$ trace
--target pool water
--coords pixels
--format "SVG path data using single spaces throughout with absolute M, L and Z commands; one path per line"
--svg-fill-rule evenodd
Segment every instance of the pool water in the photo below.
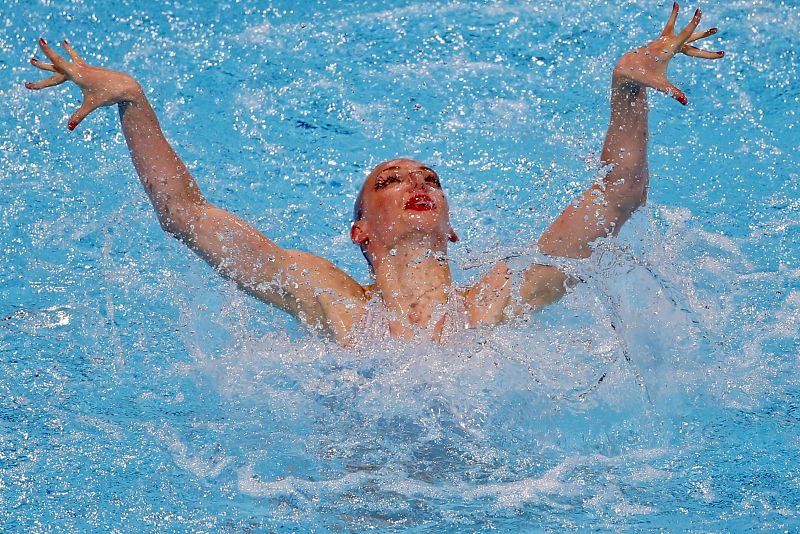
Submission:
M 433 165 L 442 177 L 461 242 L 450 250 L 455 278 L 465 285 L 503 256 L 519 267 L 536 257 L 528 247 L 568 202 L 597 178 L 599 152 L 607 124 L 609 75 L 618 56 L 658 35 L 670 11 L 668 2 L 420 2 L 117 2 L 5 0 L 0 18 L 2 93 L 0 160 L 0 531 L 431 532 L 574 530 L 794 531 L 800 528 L 800 202 L 798 140 L 800 5 L 786 1 L 705 2 L 703 26 L 721 30 L 701 46 L 728 53 L 720 62 L 679 57 L 669 76 L 689 97 L 688 107 L 651 93 L 650 201 L 615 240 L 600 243 L 592 259 L 566 265 L 586 280 L 561 302 L 518 324 L 470 332 L 450 345 L 390 342 L 359 351 L 342 349 L 305 331 L 293 319 L 239 293 L 175 240 L 164 236 L 134 172 L 113 109 L 100 110 L 70 133 L 65 122 L 81 101 L 75 87 L 30 93 L 21 84 L 41 77 L 27 62 L 39 38 L 68 39 L 90 62 L 132 73 L 146 89 L 167 133 L 211 200 L 249 220 L 284 247 L 313 251 L 332 260 L 365 283 L 368 268 L 347 235 L 352 204 L 363 177 L 378 161 L 404 155 Z M 685 24 L 695 6 L 685 5 L 678 24 Z

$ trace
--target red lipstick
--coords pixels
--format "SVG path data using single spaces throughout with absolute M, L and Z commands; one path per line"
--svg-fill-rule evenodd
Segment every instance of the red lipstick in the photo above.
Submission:
M 404 206 L 405 209 L 417 211 L 428 211 L 433 209 L 436 207 L 434 201 L 428 195 L 419 193 L 413 196 L 407 200 Z

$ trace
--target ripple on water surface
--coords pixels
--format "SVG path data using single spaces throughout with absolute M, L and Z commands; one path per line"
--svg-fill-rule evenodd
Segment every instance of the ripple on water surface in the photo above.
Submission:
M 676 60 L 669 77 L 690 96 L 687 108 L 652 94 L 649 203 L 616 240 L 600 244 L 592 260 L 566 266 L 585 280 L 564 301 L 518 324 L 466 333 L 446 346 L 389 342 L 353 352 L 314 338 L 288 318 L 240 295 L 160 230 L 131 167 L 114 112 L 97 112 L 71 134 L 63 126 L 80 101 L 75 89 L 29 94 L 20 84 L 34 76 L 26 63 L 39 36 L 70 39 L 92 62 L 133 73 L 147 90 L 167 133 L 213 203 L 232 209 L 287 247 L 321 253 L 365 282 L 368 270 L 347 235 L 352 202 L 363 177 L 376 162 L 403 154 L 433 164 L 443 179 L 461 243 L 450 252 L 455 278 L 464 285 L 502 256 L 519 268 L 533 259 L 527 246 L 565 205 L 597 177 L 599 151 L 606 125 L 608 76 L 617 56 L 659 32 L 669 6 L 636 2 L 597 7 L 596 2 L 516 4 L 352 2 L 134 5 L 99 1 L 32 7 L 11 0 L 0 36 L 4 80 L 0 172 L 0 520 L 3 530 L 172 530 L 451 530 L 600 529 L 790 530 L 798 528 L 798 331 L 800 327 L 800 200 L 797 151 L 798 8 L 788 2 L 704 3 L 705 23 L 722 29 L 704 47 L 728 51 L 725 61 Z

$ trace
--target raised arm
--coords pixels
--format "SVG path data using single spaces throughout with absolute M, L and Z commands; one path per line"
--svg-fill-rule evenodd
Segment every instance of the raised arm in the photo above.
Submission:
M 666 73 L 670 60 L 679 52 L 690 56 L 711 59 L 723 57 L 723 52 L 704 51 L 688 44 L 716 33 L 716 28 L 693 34 L 700 21 L 701 13 L 698 8 L 689 24 L 676 35 L 674 29 L 679 6 L 675 3 L 670 17 L 661 35 L 650 43 L 634 51 L 624 54 L 613 70 L 611 92 L 611 118 L 601 155 L 601 162 L 608 170 L 601 183 L 593 185 L 565 209 L 538 240 L 539 251 L 552 256 L 584 259 L 592 254 L 591 243 L 599 238 L 617 234 L 622 226 L 639 207 L 645 203 L 649 182 L 647 154 L 648 130 L 648 106 L 646 88 L 650 87 L 668 94 L 685 105 L 687 101 L 685 94 L 667 80 Z M 530 304 L 541 306 L 557 300 L 566 292 L 565 276 L 552 267 L 537 265 L 525 271 L 521 297 Z
M 156 116 L 139 84 L 126 74 L 88 65 L 65 40 L 64 45 L 72 63 L 59 55 L 41 39 L 40 47 L 53 64 L 48 64 L 35 59 L 31 61 L 36 67 L 55 73 L 41 82 L 27 83 L 26 87 L 36 90 L 72 81 L 80 88 L 84 96 L 83 104 L 69 119 L 68 127 L 71 131 L 90 113 L 101 106 L 118 105 L 122 128 L 136 171 L 154 207 L 163 229 L 189 246 L 221 274 L 255 297 L 293 313 L 310 326 L 329 333 L 339 341 L 346 342 L 347 333 L 363 309 L 364 293 L 360 285 L 328 261 L 308 253 L 283 249 L 240 218 L 209 203 L 202 194 L 196 182 L 164 136 Z
M 621 227 L 646 200 L 649 179 L 647 157 L 648 127 L 648 106 L 645 88 L 650 87 L 668 94 L 685 105 L 687 101 L 685 94 L 667 80 L 666 71 L 671 59 L 679 52 L 692 56 L 713 59 L 723 57 L 723 52 L 708 52 L 692 47 L 689 43 L 716 33 L 716 28 L 693 34 L 702 15 L 698 8 L 689 24 L 676 36 L 674 29 L 679 6 L 675 3 L 670 17 L 661 35 L 649 44 L 622 56 L 613 71 L 611 93 L 611 118 L 601 155 L 601 163 L 609 169 L 602 182 L 594 185 L 569 206 L 544 233 L 539 240 L 539 249 L 549 255 L 584 259 L 591 254 L 590 244 L 598 238 L 617 234 Z

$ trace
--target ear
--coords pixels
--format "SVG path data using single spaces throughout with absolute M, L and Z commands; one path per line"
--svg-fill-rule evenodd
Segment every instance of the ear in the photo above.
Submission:
M 368 236 L 362 227 L 359 221 L 352 225 L 350 234 L 351 240 L 354 244 L 361 246 L 368 244 L 369 240 Z
M 448 238 L 450 241 L 454 243 L 459 241 L 459 239 L 454 230 L 451 228 L 449 233 Z

